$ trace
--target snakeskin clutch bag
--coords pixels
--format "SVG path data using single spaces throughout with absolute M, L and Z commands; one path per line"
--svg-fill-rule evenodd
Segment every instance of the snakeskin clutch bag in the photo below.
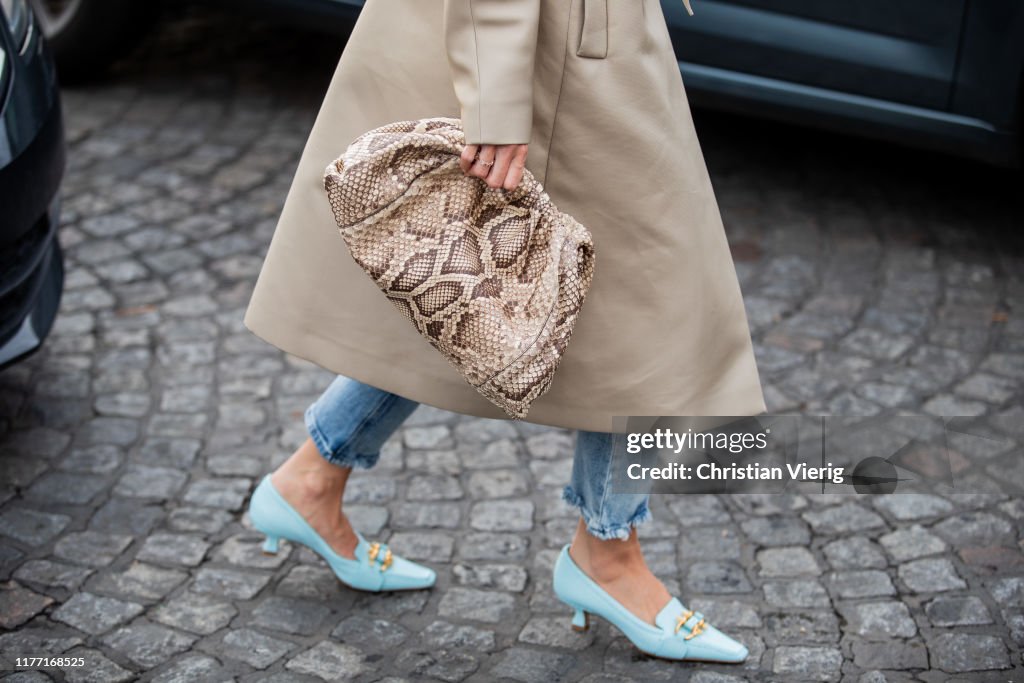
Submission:
M 547 391 L 567 346 L 593 276 L 594 250 L 591 233 L 571 216 L 559 211 L 528 169 L 515 190 L 488 187 L 481 178 L 464 175 L 458 162 L 466 141 L 459 118 L 436 117 L 390 123 L 362 134 L 325 170 L 324 185 L 341 234 L 353 258 L 389 299 L 478 392 L 515 419 L 524 419 L 532 402 Z

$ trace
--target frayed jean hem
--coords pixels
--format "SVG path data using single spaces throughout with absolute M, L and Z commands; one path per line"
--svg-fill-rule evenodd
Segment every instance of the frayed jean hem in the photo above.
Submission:
M 603 540 L 615 539 L 628 540 L 632 528 L 652 519 L 647 499 L 640 504 L 633 515 L 625 523 L 607 524 L 601 524 L 594 520 L 593 515 L 588 511 L 582 498 L 570 485 L 566 485 L 562 492 L 562 500 L 579 509 L 584 520 L 587 532 L 596 537 Z
M 347 448 L 332 449 L 327 439 L 317 423 L 311 406 L 303 413 L 307 431 L 320 453 L 329 463 L 342 467 L 346 467 L 354 469 L 369 469 L 375 466 L 379 459 L 381 452 L 371 453 L 353 453 Z

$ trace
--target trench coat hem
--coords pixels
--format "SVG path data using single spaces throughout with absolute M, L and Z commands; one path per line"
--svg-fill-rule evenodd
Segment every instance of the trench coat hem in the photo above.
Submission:
M 290 355 L 312 363 L 326 370 L 426 405 L 456 413 L 481 418 L 517 421 L 481 396 L 453 369 L 449 377 L 409 371 L 386 359 L 366 354 L 365 350 L 348 346 L 336 339 L 328 339 L 312 334 L 298 321 L 287 320 L 279 310 L 272 321 L 260 313 L 267 308 L 249 305 L 243 318 L 243 325 L 257 337 Z M 542 404 L 543 396 L 536 401 L 524 422 L 564 429 L 614 433 L 622 433 L 624 421 L 612 419 L 631 415 L 614 415 L 564 404 Z M 766 412 L 766 407 L 762 392 L 725 391 L 700 396 L 703 416 L 754 416 Z M 690 415 L 685 410 L 653 415 L 649 412 L 635 414 L 657 417 Z

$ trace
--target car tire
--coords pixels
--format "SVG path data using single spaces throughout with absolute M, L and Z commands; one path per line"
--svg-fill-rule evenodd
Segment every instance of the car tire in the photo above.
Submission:
M 82 82 L 102 75 L 110 64 L 130 51 L 143 36 L 158 14 L 160 3 L 155 0 L 30 0 L 37 22 L 46 38 L 55 59 L 59 77 L 62 83 Z

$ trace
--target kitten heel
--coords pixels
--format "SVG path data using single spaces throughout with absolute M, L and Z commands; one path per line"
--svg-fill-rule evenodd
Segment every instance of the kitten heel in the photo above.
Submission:
M 276 555 L 278 551 L 279 538 L 268 535 L 263 545 L 262 550 L 263 554 L 268 555 Z
M 583 632 L 588 630 L 590 625 L 590 614 L 579 608 L 576 608 L 572 620 L 572 629 L 579 632 Z

